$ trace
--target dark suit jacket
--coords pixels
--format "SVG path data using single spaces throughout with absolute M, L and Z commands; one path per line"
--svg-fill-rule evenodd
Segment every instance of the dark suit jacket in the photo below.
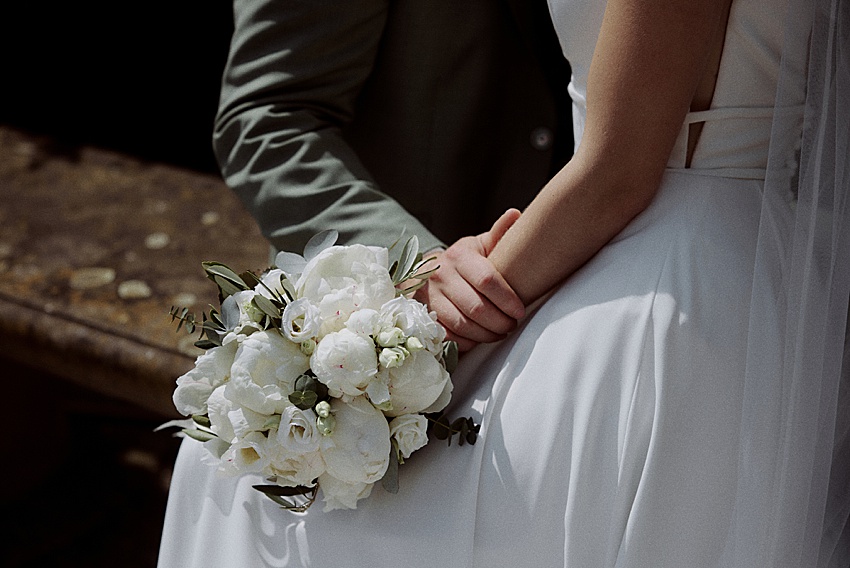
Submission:
M 342 242 L 388 245 L 398 238 L 403 228 L 419 236 L 422 251 L 486 229 L 508 206 L 523 208 L 573 151 L 566 86 L 570 70 L 561 55 L 543 0 L 234 0 L 234 31 L 215 127 L 214 146 L 226 183 L 236 191 L 275 247 L 299 252 L 308 238 L 323 229 L 338 229 Z

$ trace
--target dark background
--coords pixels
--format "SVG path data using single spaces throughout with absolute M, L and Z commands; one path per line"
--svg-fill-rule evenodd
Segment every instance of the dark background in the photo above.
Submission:
M 115 149 L 147 159 L 171 163 L 205 171 L 216 171 L 209 143 L 222 69 L 226 58 L 232 27 L 230 0 L 146 0 L 141 2 L 16 0 L 0 9 L 0 123 L 52 136 L 69 145 L 86 144 Z
M 63 159 L 72 158 L 80 146 L 94 146 L 123 152 L 150 163 L 163 162 L 203 172 L 217 172 L 209 143 L 221 75 L 232 29 L 230 0 L 147 0 L 143 2 L 17 0 L 0 7 L 0 123 L 45 137 Z M 7 460 L 1 503 L 12 528 L 6 531 L 0 565 L 11 567 L 155 567 L 167 489 L 178 441 L 167 434 L 151 432 L 163 419 L 130 404 L 97 395 L 31 368 L 0 360 L 0 373 L 6 389 Z M 15 453 L 28 459 L 16 460 Z

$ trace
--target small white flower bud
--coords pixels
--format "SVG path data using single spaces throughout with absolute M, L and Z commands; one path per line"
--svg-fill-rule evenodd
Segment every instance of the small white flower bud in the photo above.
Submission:
M 426 347 L 424 345 L 420 339 L 414 336 L 410 336 L 405 342 L 405 346 L 410 352 L 414 352 L 422 350 Z
M 382 330 L 377 336 L 376 339 L 377 344 L 382 347 L 396 347 L 404 342 L 404 331 L 397 327 L 394 327 Z
M 384 348 L 379 355 L 379 361 L 382 367 L 387 369 L 401 366 L 409 353 L 404 347 L 393 347 L 391 348 Z
M 326 401 L 321 401 L 315 406 L 315 410 L 316 414 L 320 417 L 325 418 L 329 416 L 331 411 L 331 405 Z
M 311 356 L 315 350 L 317 344 L 315 340 L 311 338 L 301 342 L 300 345 L 300 350 L 304 355 Z
M 336 421 L 333 415 L 329 414 L 328 416 L 319 416 L 317 419 L 317 426 L 321 434 L 325 436 L 328 436 L 332 434 L 335 426 Z

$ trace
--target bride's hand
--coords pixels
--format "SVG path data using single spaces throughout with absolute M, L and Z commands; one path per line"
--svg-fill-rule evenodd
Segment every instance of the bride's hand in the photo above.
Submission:
M 448 338 L 457 342 L 460 350 L 465 352 L 479 343 L 498 341 L 515 328 L 518 319 L 524 316 L 524 305 L 502 276 L 487 258 L 495 245 L 520 216 L 520 211 L 511 209 L 501 216 L 490 230 L 479 235 L 460 239 L 444 251 L 437 253 L 423 270 L 439 265 L 439 269 L 428 279 L 427 284 L 418 290 L 414 297 L 437 312 L 439 321 L 447 330 Z

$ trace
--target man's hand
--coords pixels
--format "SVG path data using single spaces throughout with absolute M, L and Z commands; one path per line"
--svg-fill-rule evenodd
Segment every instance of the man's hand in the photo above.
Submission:
M 435 254 L 431 261 L 423 267 L 423 271 L 439 265 L 439 269 L 431 275 L 426 284 L 415 293 L 414 297 L 437 312 L 439 321 L 447 330 L 449 339 L 456 341 L 460 350 L 465 352 L 479 343 L 498 341 L 515 328 L 519 318 L 523 317 L 525 312 L 523 303 L 501 275 L 487 258 L 495 245 L 521 214 L 517 209 L 511 209 L 501 216 L 489 231 L 476 236 L 461 238 L 446 250 Z

